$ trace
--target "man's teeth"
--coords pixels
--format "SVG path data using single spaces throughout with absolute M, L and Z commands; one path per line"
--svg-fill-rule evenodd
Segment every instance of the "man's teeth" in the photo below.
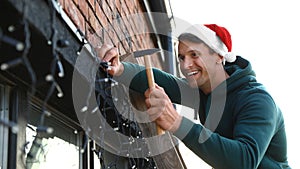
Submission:
M 190 76 L 194 75 L 198 73 L 198 71 L 195 71 L 187 73 L 188 76 Z

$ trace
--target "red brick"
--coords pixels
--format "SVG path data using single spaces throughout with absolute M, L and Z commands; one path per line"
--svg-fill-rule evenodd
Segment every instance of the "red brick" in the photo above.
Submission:
M 122 44 L 127 54 L 128 53 L 129 53 L 133 51 L 132 49 L 133 47 L 134 42 L 133 39 L 129 38 L 127 39 L 122 40 Z
M 126 38 L 128 33 L 127 34 L 127 30 L 126 29 L 122 29 L 120 22 L 119 22 L 115 20 L 112 24 L 112 28 L 113 27 L 115 32 L 119 38 L 119 40 L 122 40 Z
M 126 27 L 129 28 L 132 30 L 133 34 L 134 35 L 138 33 L 136 32 L 138 32 L 136 27 L 132 19 L 132 17 L 127 17 L 125 21 L 127 21 L 124 23 L 128 26 Z
M 121 3 L 122 0 L 114 0 L 115 2 L 115 6 L 118 11 L 119 12 L 121 16 L 123 16 L 124 10 L 122 5 L 122 1 Z
M 69 16 L 76 26 L 83 32 L 85 32 L 88 42 L 94 47 L 102 45 L 102 43 L 108 43 L 117 45 L 120 54 L 123 54 L 137 50 L 151 48 L 155 46 L 155 43 L 149 33 L 151 24 L 147 23 L 143 12 L 145 11 L 139 0 L 58 0 L 65 5 L 63 6 Z M 143 64 L 143 59 L 127 58 L 130 61 Z M 155 57 L 152 57 L 154 65 L 159 67 L 159 59 Z
M 115 46 L 118 48 L 119 54 L 123 55 L 123 54 L 127 53 L 126 52 L 122 43 L 120 43 Z
M 113 18 L 113 14 L 110 8 L 110 6 L 105 2 L 107 1 L 102 0 L 102 4 L 100 6 L 102 9 L 104 14 L 107 18 L 109 22 L 112 22 Z
M 88 19 L 88 18 L 89 14 L 88 16 L 89 8 L 89 7 L 86 1 L 84 0 L 79 0 L 78 3 L 78 7 L 79 9 L 82 13 L 85 18 Z
M 111 37 L 112 35 L 113 37 L 113 34 L 110 29 L 102 29 L 101 33 L 102 31 L 102 33 L 103 34 L 99 35 L 102 39 L 103 43 L 113 44 Z
M 134 0 L 129 0 L 125 1 L 125 2 L 130 13 L 131 14 L 137 13 L 135 11 L 135 2 L 132 1 Z
M 103 26 L 107 26 L 108 25 L 108 21 L 106 16 L 98 3 L 97 2 L 95 8 L 96 12 L 95 10 L 96 14 L 96 16 L 102 25 Z
M 107 0 L 107 4 L 110 8 L 113 13 L 114 13 L 118 10 L 116 4 L 116 0 Z
M 89 9 L 89 20 L 88 21 L 93 29 L 96 30 L 101 28 L 101 26 L 98 20 L 95 15 L 95 14 L 92 9 Z
M 72 21 L 80 30 L 84 32 L 85 30 L 85 20 L 81 13 L 72 1 L 68 1 L 66 0 L 65 3 L 65 11 Z
M 81 0 L 72 0 L 74 3 L 75 4 L 78 6 L 78 3 L 80 2 L 77 2 Z M 72 1 L 70 0 L 64 0 L 67 1 Z
M 121 16 L 124 17 L 130 15 L 130 13 L 127 6 L 126 5 L 125 1 L 123 0 L 116 0 L 117 2 L 116 1 L 116 6 Z
M 136 12 L 141 13 L 145 13 L 146 11 L 144 7 L 144 6 L 139 3 L 136 3 L 136 8 L 139 10 Z
M 86 37 L 88 42 L 94 47 L 98 46 L 99 44 L 100 39 L 99 41 L 99 39 L 90 26 L 91 25 L 86 24 L 86 31 L 87 29 L 86 33 Z
M 132 36 L 135 34 L 132 28 L 131 24 L 128 19 L 127 17 L 122 17 L 122 22 L 123 24 L 125 28 L 126 26 L 126 29 L 129 35 Z
M 87 2 L 90 7 L 94 12 L 95 10 L 95 8 L 96 0 L 87 0 Z
M 131 23 L 131 25 L 134 31 L 135 32 L 139 34 L 141 33 L 145 33 L 144 26 L 145 25 L 139 26 L 140 22 L 143 22 L 143 20 L 141 20 L 143 17 L 143 15 L 135 14 L 130 21 Z
M 116 44 L 120 43 L 120 41 L 117 35 L 117 33 L 116 33 L 114 28 L 110 25 L 106 31 L 107 31 L 110 38 L 113 42 L 114 45 L 118 45 Z

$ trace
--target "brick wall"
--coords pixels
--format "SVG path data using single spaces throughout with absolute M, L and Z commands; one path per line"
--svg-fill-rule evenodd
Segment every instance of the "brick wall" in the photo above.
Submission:
M 89 43 L 94 47 L 100 46 L 104 43 L 111 43 L 118 47 L 120 54 L 123 54 L 137 50 L 157 47 L 152 37 L 149 33 L 151 26 L 146 20 L 145 13 L 146 12 L 141 1 L 137 0 L 58 0 L 67 14 L 73 22 L 84 34 Z M 153 65 L 156 67 L 161 68 L 161 64 L 159 61 L 158 56 L 152 58 Z M 126 61 L 143 63 L 142 59 L 127 58 Z

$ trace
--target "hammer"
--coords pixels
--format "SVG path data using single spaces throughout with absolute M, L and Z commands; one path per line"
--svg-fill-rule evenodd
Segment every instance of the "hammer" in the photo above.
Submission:
M 155 84 L 154 79 L 150 57 L 150 55 L 156 53 L 160 51 L 160 49 L 154 48 L 150 48 L 152 49 L 141 50 L 133 52 L 133 55 L 135 58 L 140 57 L 144 57 L 145 66 L 147 78 L 149 88 L 154 87 Z M 164 134 L 164 130 L 159 126 L 155 126 L 157 127 L 157 134 L 159 135 Z

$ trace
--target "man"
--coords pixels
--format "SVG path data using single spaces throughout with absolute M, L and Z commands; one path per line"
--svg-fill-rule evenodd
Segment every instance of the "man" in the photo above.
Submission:
M 120 62 L 117 49 L 108 45 L 104 45 L 100 48 L 98 53 L 102 61 L 111 61 L 111 69 L 107 71 L 116 77 L 119 81 L 129 85 L 132 89 L 145 94 L 147 111 L 151 120 L 155 121 L 162 129 L 172 132 L 177 137 L 190 149 L 211 166 L 217 169 L 221 168 L 228 169 L 248 169 L 261 168 L 265 169 L 290 168 L 287 161 L 287 153 L 285 129 L 283 115 L 268 92 L 264 89 L 263 85 L 256 81 L 255 74 L 249 62 L 240 56 L 235 56 L 231 51 L 232 44 L 230 34 L 226 28 L 213 24 L 206 25 L 198 25 L 196 31 L 184 33 L 179 36 L 178 57 L 180 64 L 180 68 L 185 78 L 178 78 L 157 69 L 154 70 L 155 82 L 157 83 L 155 87 L 148 89 L 145 79 L 145 73 L 139 73 L 142 67 L 130 63 Z M 179 114 L 174 107 L 172 103 L 177 103 L 189 106 L 196 109 L 200 118 L 201 124 L 196 124 Z M 199 90 L 198 107 L 191 103 L 193 99 L 188 99 L 187 95 Z M 127 77 L 131 77 L 135 75 L 132 79 Z

